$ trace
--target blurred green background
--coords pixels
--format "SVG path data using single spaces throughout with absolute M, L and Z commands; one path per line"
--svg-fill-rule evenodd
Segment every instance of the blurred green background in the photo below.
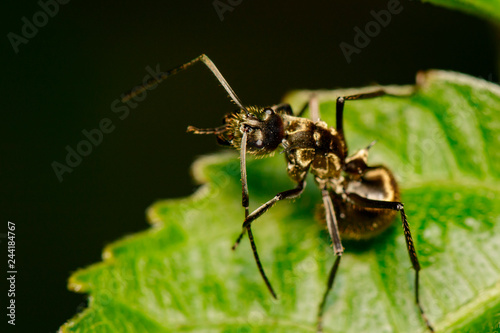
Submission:
M 16 331 L 52 332 L 86 305 L 86 296 L 67 291 L 66 284 L 70 272 L 100 260 L 103 246 L 125 235 L 147 228 L 143 211 L 156 199 L 190 195 L 196 187 L 189 177 L 189 166 L 197 156 L 218 150 L 214 138 L 189 135 L 184 132 L 188 125 L 206 127 L 219 125 L 223 115 L 235 109 L 206 67 L 199 65 L 168 80 L 152 92 L 122 121 L 110 106 L 124 92 L 141 82 L 148 66 L 168 70 L 205 52 L 213 60 L 245 104 L 268 105 L 278 103 L 286 92 L 293 89 L 324 89 L 379 84 L 412 84 L 417 70 L 433 68 L 454 70 L 498 82 L 494 29 L 489 24 L 474 17 L 414 1 L 401 1 L 402 11 L 393 18 L 348 65 L 339 46 L 341 42 L 353 44 L 355 26 L 362 28 L 373 19 L 369 11 L 387 9 L 386 1 L 242 1 L 220 19 L 211 1 L 123 1 L 119 3 L 71 1 L 59 7 L 59 12 L 15 53 L 7 37 L 9 31 L 21 35 L 24 16 L 29 20 L 42 9 L 36 1 L 10 1 L 3 4 L 2 80 L 2 112 L 0 149 L 1 205 L 0 235 L 7 233 L 7 221 L 16 222 L 16 262 L 18 269 L 16 285 Z M 95 129 L 103 118 L 111 119 L 116 128 L 71 172 L 63 175 L 63 181 L 59 182 L 51 166 L 52 161 L 65 162 L 67 144 L 74 148 L 84 137 L 81 131 Z M 6 271 L 7 256 L 2 254 L 1 268 Z M 6 241 L 1 238 L 1 252 L 6 254 Z M 7 307 L 7 297 L 2 297 L 2 308 Z M 0 292 L 7 293 L 7 285 Z

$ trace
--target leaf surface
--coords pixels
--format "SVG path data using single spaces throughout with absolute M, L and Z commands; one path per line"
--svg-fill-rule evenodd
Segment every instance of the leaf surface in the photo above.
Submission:
M 437 5 L 445 7 L 462 11 L 466 13 L 488 19 L 494 22 L 500 22 L 500 0 L 423 0 L 423 2 L 428 2 Z
M 253 229 L 262 262 L 278 295 L 278 300 L 272 300 L 259 274 L 246 238 L 235 252 L 229 250 L 240 230 L 243 217 L 238 155 L 232 152 L 203 157 L 193 165 L 193 175 L 203 185 L 189 198 L 158 201 L 146 211 L 152 228 L 113 243 L 105 249 L 102 262 L 77 271 L 70 278 L 69 289 L 89 294 L 89 307 L 60 327 L 62 332 L 315 332 L 316 313 L 334 257 L 325 226 L 314 218 L 321 197 L 313 179 L 309 178 L 305 193 L 299 199 L 279 203 L 255 222 Z M 499 197 L 500 157 L 500 88 L 493 84 L 453 72 L 432 71 L 419 74 L 420 90 L 408 97 L 387 96 L 369 100 L 347 101 L 345 109 L 346 135 L 351 153 L 376 139 L 377 143 L 370 151 L 370 163 L 388 165 L 397 175 L 421 266 L 421 301 L 437 332 L 499 332 L 500 294 L 500 213 Z M 407 252 L 400 222 L 398 218 L 393 226 L 377 238 L 365 243 L 344 242 L 345 252 L 325 314 L 325 332 L 427 332 L 414 301 L 414 274 Z M 247 161 L 251 210 L 280 192 L 295 185 L 286 175 L 286 166 L 283 155 L 277 153 L 274 157 Z M 335 102 L 337 97 L 376 89 L 369 88 L 315 92 L 320 102 L 321 119 L 335 125 Z M 298 91 L 287 95 L 286 100 L 298 111 L 312 92 Z M 404 93 L 413 87 L 387 87 L 393 93 Z

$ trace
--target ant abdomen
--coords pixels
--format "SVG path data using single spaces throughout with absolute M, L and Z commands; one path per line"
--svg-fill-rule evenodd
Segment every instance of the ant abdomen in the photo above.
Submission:
M 358 180 L 346 180 L 346 191 L 350 196 L 347 197 L 331 192 L 331 197 L 337 218 L 339 231 L 344 239 L 353 239 L 355 240 L 368 239 L 378 235 L 389 227 L 395 219 L 397 211 L 381 208 L 363 207 L 350 200 L 350 197 L 359 197 L 371 200 L 393 202 L 401 200 L 398 186 L 391 171 L 383 166 L 369 167 Z

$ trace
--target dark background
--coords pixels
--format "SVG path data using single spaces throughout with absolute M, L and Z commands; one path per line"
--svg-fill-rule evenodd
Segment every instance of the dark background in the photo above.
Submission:
M 103 246 L 123 236 L 147 228 L 144 211 L 156 199 L 190 195 L 195 187 L 189 176 L 189 166 L 197 156 L 218 150 L 214 138 L 189 135 L 184 132 L 188 124 L 203 127 L 219 125 L 222 115 L 234 109 L 223 90 L 205 67 L 200 65 L 169 79 L 151 93 L 122 121 L 111 109 L 111 103 L 127 90 L 142 81 L 148 65 L 166 70 L 204 53 L 210 56 L 245 104 L 277 104 L 288 90 L 301 88 L 312 89 L 360 86 L 376 82 L 383 84 L 410 84 L 418 70 L 432 68 L 451 69 L 498 82 L 493 29 L 486 23 L 473 17 L 418 2 L 401 0 L 403 11 L 398 14 L 348 65 L 338 45 L 342 42 L 353 44 L 355 26 L 362 28 L 373 19 L 369 11 L 387 9 L 387 1 L 243 1 L 220 20 L 211 1 L 123 1 L 119 3 L 72 1 L 59 7 L 59 12 L 15 53 L 6 36 L 10 31 L 21 35 L 22 17 L 32 18 L 41 8 L 36 1 L 3 2 L 1 53 L 2 57 L 0 151 L 1 201 L 0 235 L 7 233 L 7 220 L 16 223 L 16 330 L 27 332 L 53 332 L 86 304 L 86 296 L 68 292 L 66 285 L 70 272 L 100 260 Z M 54 160 L 64 164 L 67 144 L 73 148 L 84 138 L 82 131 L 96 128 L 103 117 L 111 119 L 116 128 L 71 172 L 64 175 L 60 183 L 50 165 Z M 6 323 L 7 287 L 1 286 L 2 325 Z M 6 272 L 6 241 L 1 240 L 1 269 Z

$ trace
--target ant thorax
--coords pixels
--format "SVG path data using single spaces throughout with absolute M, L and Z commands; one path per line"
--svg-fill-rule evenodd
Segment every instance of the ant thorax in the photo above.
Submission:
M 345 160 L 345 145 L 343 140 L 338 134 L 334 128 L 329 127 L 325 122 L 321 121 L 314 122 L 310 119 L 283 115 L 285 126 L 285 136 L 282 145 L 284 146 L 288 163 L 288 173 L 291 178 L 296 181 L 303 180 L 309 170 L 315 177 L 317 182 L 330 181 L 340 179 Z
M 345 154 L 346 150 L 344 141 L 334 128 L 329 127 L 325 122 L 321 121 L 314 122 L 306 118 L 292 116 L 285 110 L 276 111 L 270 108 L 247 107 L 248 114 L 243 110 L 227 115 L 224 119 L 226 130 L 218 135 L 218 142 L 224 145 L 229 145 L 237 149 L 241 149 L 241 138 L 244 131 L 248 132 L 247 145 L 247 152 L 254 155 L 268 155 L 274 152 L 278 147 L 282 147 L 287 159 L 289 176 L 295 181 L 303 180 L 309 170 L 318 180 L 340 179 L 342 170 L 345 163 Z

